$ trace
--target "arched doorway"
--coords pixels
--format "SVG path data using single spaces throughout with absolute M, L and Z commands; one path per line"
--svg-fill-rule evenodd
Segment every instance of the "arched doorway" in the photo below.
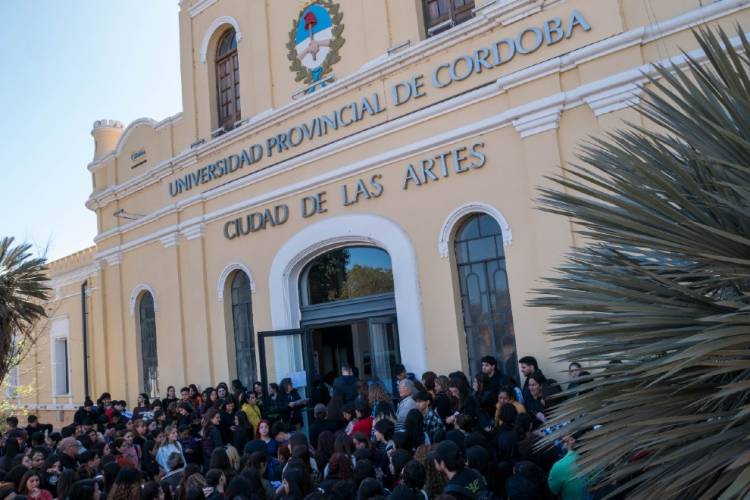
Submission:
M 390 392 L 394 365 L 400 362 L 400 353 L 396 323 L 396 310 L 391 259 L 387 251 L 377 247 L 360 245 L 336 248 L 314 258 L 305 265 L 300 275 L 299 288 L 301 326 L 310 330 L 310 341 L 313 351 L 313 372 L 328 379 L 339 373 L 343 365 L 352 366 L 361 378 L 379 380 Z

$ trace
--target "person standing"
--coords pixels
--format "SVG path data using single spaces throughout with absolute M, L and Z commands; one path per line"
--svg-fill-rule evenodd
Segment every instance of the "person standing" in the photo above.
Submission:
M 417 408 L 423 416 L 424 426 L 424 431 L 428 437 L 431 443 L 436 443 L 442 440 L 445 430 L 445 425 L 442 419 L 432 407 L 432 396 L 428 391 L 423 391 L 417 393 L 414 397 Z
M 353 374 L 353 370 L 351 366 L 345 363 L 341 368 L 341 375 L 334 380 L 333 385 L 334 393 L 339 392 L 342 394 L 344 403 L 352 402 L 356 399 L 358 394 L 357 385 L 357 379 Z
M 529 380 L 532 375 L 537 372 L 541 373 L 541 369 L 540 371 L 537 360 L 532 356 L 524 356 L 519 360 L 519 364 L 521 373 L 525 378 L 524 384 L 522 390 L 523 403 L 525 404 L 526 399 L 529 394 L 528 390 Z
M 501 388 L 510 384 L 510 378 L 499 370 L 497 368 L 497 361 L 495 357 L 487 355 L 481 359 L 481 371 L 487 377 L 485 380 L 484 391 L 492 393 L 492 398 L 495 399 Z
M 416 408 L 416 403 L 413 396 L 416 394 L 416 389 L 414 384 L 409 378 L 404 378 L 399 381 L 398 390 L 400 399 L 396 413 L 396 431 L 400 431 L 404 429 L 404 424 L 409 411 Z
M 587 488 L 586 481 L 578 476 L 578 455 L 575 450 L 576 438 L 573 434 L 563 438 L 563 443 L 567 451 L 565 455 L 552 466 L 548 478 L 548 485 L 550 490 L 554 495 L 558 495 L 564 500 L 573 500 L 586 498 Z

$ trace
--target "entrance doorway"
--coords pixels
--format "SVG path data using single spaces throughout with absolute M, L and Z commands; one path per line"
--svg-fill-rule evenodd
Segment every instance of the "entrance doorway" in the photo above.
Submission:
M 358 372 L 361 379 L 380 381 L 387 391 L 391 393 L 395 365 L 401 362 L 396 316 L 395 298 L 390 256 L 385 250 L 371 246 L 353 246 L 334 249 L 312 259 L 300 273 L 299 290 L 301 319 L 300 329 L 274 332 L 261 332 L 259 336 L 262 378 L 267 382 L 279 382 L 281 378 L 290 377 L 302 394 L 316 376 L 324 377 L 328 374 L 339 375 L 343 364 L 349 364 Z
M 342 324 L 317 326 L 310 328 L 311 344 L 313 351 L 313 372 L 328 380 L 340 374 L 342 365 L 346 364 L 354 368 L 356 374 L 360 379 L 380 381 L 389 393 L 391 389 L 395 365 L 401 362 L 395 317 L 380 317 L 354 321 Z

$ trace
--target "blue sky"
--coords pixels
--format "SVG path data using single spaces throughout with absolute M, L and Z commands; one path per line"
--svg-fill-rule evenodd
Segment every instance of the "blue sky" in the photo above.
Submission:
M 95 214 L 83 206 L 91 191 L 91 178 L 86 166 L 93 157 L 94 144 L 90 132 L 94 120 L 104 118 L 119 120 L 125 124 L 144 116 L 160 120 L 181 110 L 179 63 L 178 0 L 71 0 L 7 0 L 0 3 L 0 47 L 4 47 L 5 63 L 0 75 L 0 169 L 0 236 L 15 236 L 16 240 L 29 242 L 37 249 L 48 247 L 47 258 L 55 259 L 92 245 L 96 230 Z

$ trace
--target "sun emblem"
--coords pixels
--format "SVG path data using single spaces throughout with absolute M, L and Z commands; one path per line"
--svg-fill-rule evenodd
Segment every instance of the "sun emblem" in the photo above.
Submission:
M 339 51 L 346 40 L 341 36 L 345 27 L 342 23 L 343 15 L 340 11 L 340 6 L 332 0 L 317 0 L 307 5 L 293 22 L 287 45 L 291 71 L 296 73 L 295 81 L 310 84 L 319 81 L 331 72 L 331 66 L 340 60 Z

